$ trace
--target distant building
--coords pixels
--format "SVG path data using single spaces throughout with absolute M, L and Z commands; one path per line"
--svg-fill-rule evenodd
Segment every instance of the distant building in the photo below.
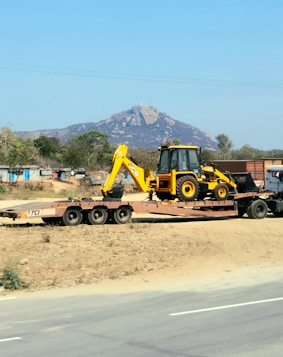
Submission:
M 18 166 L 12 167 L 4 165 L 0 165 L 0 182 L 5 183 L 19 182 L 28 181 L 38 181 L 46 179 L 52 178 L 52 170 L 50 169 L 46 169 L 39 166 L 32 165 L 30 166 L 26 165 L 22 166 Z
M 264 182 L 266 167 L 272 165 L 282 165 L 282 159 L 258 159 L 254 160 L 215 160 L 210 163 L 216 164 L 219 167 L 231 173 L 246 172 L 250 173 L 254 181 L 258 182 L 261 184 Z

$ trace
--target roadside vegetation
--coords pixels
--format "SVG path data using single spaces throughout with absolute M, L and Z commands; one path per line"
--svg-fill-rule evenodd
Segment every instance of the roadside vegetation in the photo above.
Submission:
M 0 287 L 1 287 L 6 290 L 16 290 L 21 289 L 28 288 L 28 284 L 23 281 L 20 277 L 19 266 L 18 262 L 14 261 L 9 261 L 3 269 L 2 272 L 2 277 L 0 272 Z

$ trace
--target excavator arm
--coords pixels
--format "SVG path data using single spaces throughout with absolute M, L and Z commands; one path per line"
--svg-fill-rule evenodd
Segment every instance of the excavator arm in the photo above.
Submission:
M 152 195 L 153 191 L 154 191 L 153 187 L 156 180 L 152 173 L 145 179 L 144 174 L 144 169 L 136 164 L 134 161 L 127 157 L 128 147 L 123 144 L 119 145 L 114 154 L 112 160 L 112 167 L 104 184 L 101 188 L 101 191 L 104 197 L 110 197 L 110 192 L 109 192 L 113 185 L 121 167 L 123 166 L 131 176 L 137 187 L 140 192 L 147 192 Z

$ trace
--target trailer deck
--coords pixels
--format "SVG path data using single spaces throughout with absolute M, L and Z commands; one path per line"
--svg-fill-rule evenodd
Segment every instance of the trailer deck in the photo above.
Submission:
M 237 203 L 235 200 L 217 201 L 208 200 L 202 201 L 183 202 L 171 201 L 118 201 L 93 200 L 90 198 L 85 198 L 78 200 L 65 200 L 49 202 L 35 202 L 23 204 L 5 208 L 0 210 L 0 217 L 14 219 L 27 219 L 40 218 L 46 223 L 59 223 L 63 225 L 77 225 L 84 221 L 91 224 L 104 224 L 110 218 L 117 223 L 127 223 L 131 218 L 132 212 L 143 214 L 156 214 L 187 217 L 229 217 L 238 215 Z

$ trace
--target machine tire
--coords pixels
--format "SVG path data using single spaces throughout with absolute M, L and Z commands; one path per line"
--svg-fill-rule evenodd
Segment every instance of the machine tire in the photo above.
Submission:
M 66 226 L 75 226 L 81 224 L 83 217 L 83 215 L 80 209 L 75 207 L 76 208 L 68 208 L 65 212 L 62 218 L 62 224 Z
M 113 211 L 113 220 L 118 224 L 123 224 L 128 223 L 131 219 L 132 215 L 132 211 L 130 207 L 128 206 L 122 206 Z
M 176 190 L 177 196 L 180 201 L 192 201 L 196 199 L 198 197 L 199 193 L 199 185 L 197 181 L 194 177 L 187 175 L 180 177 L 177 181 L 176 186 Z
M 262 219 L 266 217 L 268 211 L 268 207 L 265 201 L 261 200 L 262 199 L 257 199 L 250 204 L 247 210 L 247 214 L 249 218 L 256 219 Z
M 88 212 L 87 219 L 90 224 L 95 225 L 100 225 L 105 224 L 108 218 L 108 212 L 106 208 L 102 207 L 94 207 L 93 209 Z
M 222 200 L 226 200 L 228 198 L 229 194 L 229 189 L 227 185 L 225 184 L 220 184 L 218 185 L 217 185 L 213 192 L 213 194 L 216 200 L 220 201 Z

